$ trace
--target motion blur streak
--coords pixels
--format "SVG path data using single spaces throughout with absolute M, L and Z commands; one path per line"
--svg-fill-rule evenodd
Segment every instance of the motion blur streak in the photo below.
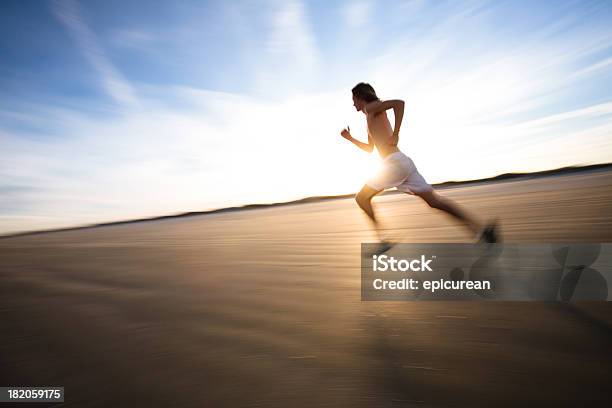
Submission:
M 251 406 L 284 407 L 341 406 L 351 407 L 442 406 L 609 406 L 611 366 L 610 327 L 612 312 L 611 303 L 583 304 L 573 308 L 555 303 L 403 302 L 360 302 L 360 244 L 374 238 L 353 200 L 343 199 L 314 203 L 0 239 L 0 320 L 3 326 L 0 347 L 0 384 L 65 386 L 67 406 Z M 499 214 L 506 242 L 599 242 L 612 240 L 612 173 L 604 171 L 455 188 L 440 191 L 482 215 Z M 461 229 L 411 197 L 387 194 L 375 202 L 385 223 L 408 242 L 472 242 Z

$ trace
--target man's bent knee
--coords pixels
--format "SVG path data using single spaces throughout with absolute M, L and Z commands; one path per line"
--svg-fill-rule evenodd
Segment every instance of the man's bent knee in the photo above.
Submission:
M 379 191 L 375 190 L 370 187 L 366 185 L 361 189 L 355 197 L 355 200 L 359 206 L 363 209 L 369 207 L 372 199 L 375 195 L 379 193 Z
M 371 196 L 369 197 L 365 194 L 359 193 L 355 196 L 355 200 L 359 206 L 359 207 L 364 208 L 364 206 L 367 206 L 371 200 Z

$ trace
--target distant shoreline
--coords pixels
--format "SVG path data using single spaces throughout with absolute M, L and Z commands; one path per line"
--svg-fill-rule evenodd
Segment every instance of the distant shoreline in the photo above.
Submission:
M 285 202 L 265 204 L 250 204 L 242 206 L 229 207 L 211 210 L 186 212 L 177 214 L 158 216 L 147 218 L 101 223 L 72 227 L 12 233 L 5 235 L 0 235 L 0 239 L 57 232 L 85 229 L 162 220 L 212 214 L 268 208 L 333 200 L 351 198 L 355 194 L 342 194 L 344 195 L 324 196 L 314 196 L 296 200 Z M 450 181 L 432 185 L 437 188 L 447 188 L 485 183 L 497 182 L 514 181 L 537 178 L 566 175 L 599 170 L 612 170 L 612 163 L 605 163 L 583 166 L 570 166 L 556 169 L 527 173 L 505 173 L 489 178 L 460 181 Z M 385 191 L 382 195 L 397 194 L 397 191 Z

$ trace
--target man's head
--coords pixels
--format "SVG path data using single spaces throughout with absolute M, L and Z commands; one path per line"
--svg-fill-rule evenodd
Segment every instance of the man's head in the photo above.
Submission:
M 364 106 L 369 103 L 375 101 L 379 100 L 374 89 L 371 85 L 367 83 L 361 82 L 356 85 L 352 90 L 353 99 L 354 105 L 357 111 L 362 111 Z

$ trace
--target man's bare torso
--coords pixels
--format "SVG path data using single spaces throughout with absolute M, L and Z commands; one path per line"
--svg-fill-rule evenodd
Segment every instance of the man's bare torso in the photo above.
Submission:
M 393 135 L 393 131 L 387 115 L 384 111 L 377 114 L 366 114 L 369 135 L 372 139 L 377 150 L 382 158 L 400 150 L 395 145 L 391 145 L 390 141 Z

